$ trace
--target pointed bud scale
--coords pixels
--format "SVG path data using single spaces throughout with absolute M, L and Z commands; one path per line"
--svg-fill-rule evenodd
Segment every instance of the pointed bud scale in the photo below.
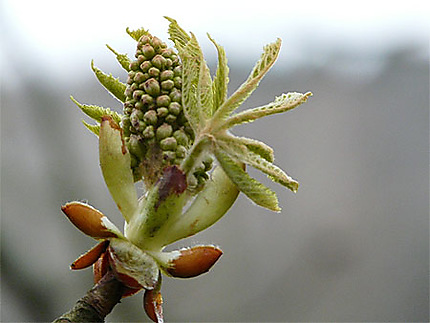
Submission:
M 179 251 L 180 253 L 178 257 L 169 263 L 170 267 L 166 271 L 171 275 L 175 277 L 184 278 L 189 278 L 194 277 L 207 272 L 214 264 L 219 258 L 222 254 L 222 252 L 219 248 L 212 246 L 197 246 L 192 248 L 184 249 Z
M 95 246 L 87 252 L 81 256 L 71 264 L 71 269 L 73 270 L 77 270 L 86 268 L 92 265 L 97 262 L 100 257 L 106 250 L 108 245 L 109 245 L 109 241 L 108 240 L 104 240 Z
M 112 222 L 109 221 L 107 217 L 103 215 L 100 211 L 89 205 L 81 202 L 71 202 L 64 205 L 61 209 L 73 224 L 84 233 L 96 239 L 101 239 L 115 237 L 122 237 L 121 233 Z
M 94 263 L 93 268 L 93 274 L 94 284 L 98 283 L 107 272 L 109 269 L 109 257 L 108 253 L 103 253 L 99 259 Z
M 162 307 L 163 302 L 161 293 L 159 291 L 151 290 L 145 290 L 144 299 L 144 308 L 146 313 L 151 320 L 157 323 L 160 323 L 164 322 Z

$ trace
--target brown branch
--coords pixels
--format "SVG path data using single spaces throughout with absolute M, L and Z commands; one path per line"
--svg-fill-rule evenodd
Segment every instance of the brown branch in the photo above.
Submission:
M 114 274 L 110 270 L 91 290 L 89 290 L 82 298 L 77 301 L 71 310 L 65 313 L 53 321 L 53 323 L 87 322 L 104 322 L 105 318 L 112 310 L 115 305 L 120 301 L 124 291 L 124 285 L 115 278 Z

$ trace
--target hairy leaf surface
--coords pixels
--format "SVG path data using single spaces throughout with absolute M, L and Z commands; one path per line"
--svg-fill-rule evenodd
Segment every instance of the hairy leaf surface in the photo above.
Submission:
M 231 95 L 218 110 L 216 114 L 217 119 L 222 119 L 226 118 L 249 97 L 252 93 L 257 87 L 259 83 L 264 76 L 269 70 L 272 66 L 276 60 L 280 50 L 282 40 L 278 39 L 274 42 L 264 47 L 264 51 L 260 59 L 255 66 L 251 72 L 247 80 L 240 86 L 238 90 Z
M 108 49 L 112 51 L 116 56 L 117 60 L 122 67 L 127 71 L 131 70 L 130 69 L 130 65 L 131 61 L 126 54 L 121 54 L 116 52 L 113 48 L 108 45 L 106 45 Z
M 220 149 L 215 149 L 215 155 L 217 159 L 224 171 L 230 179 L 238 188 L 241 191 L 257 204 L 268 209 L 279 212 L 280 210 L 275 192 L 274 192 L 264 185 L 253 178 L 241 167 L 239 163 L 231 158 Z
M 228 69 L 226 54 L 224 48 L 216 43 L 214 39 L 213 40 L 209 34 L 208 35 L 209 38 L 215 46 L 217 50 L 218 54 L 218 64 L 217 69 L 212 85 L 214 95 L 213 100 L 213 110 L 211 111 L 211 115 L 224 103 L 227 98 L 228 90 L 228 84 L 229 80 L 228 76 L 229 72 L 229 67 Z
M 118 78 L 114 78 L 111 74 L 108 75 L 104 73 L 99 69 L 95 67 L 93 62 L 92 60 L 91 67 L 100 83 L 116 98 L 121 102 L 125 102 L 126 97 L 124 93 L 126 88 L 126 86 L 124 83 L 120 82 Z
M 282 113 L 295 108 L 305 102 L 313 94 L 309 92 L 304 94 L 300 93 L 293 92 L 293 93 L 284 94 L 280 96 L 275 98 L 275 101 L 263 106 L 246 110 L 233 115 L 226 120 L 222 127 L 224 129 L 228 129 L 234 126 L 245 123 L 250 122 L 263 117 L 279 113 Z

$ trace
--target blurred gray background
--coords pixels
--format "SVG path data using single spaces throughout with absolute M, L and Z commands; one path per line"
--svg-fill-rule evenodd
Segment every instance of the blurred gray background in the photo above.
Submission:
M 268 321 L 429 321 L 429 5 L 422 1 L 393 2 L 363 1 L 356 5 L 351 2 L 272 1 L 250 4 L 222 1 L 210 2 L 188 1 L 155 3 L 132 1 L 114 3 L 98 1 L 4 1 L 0 1 L 1 55 L 1 322 L 49 321 L 70 308 L 92 285 L 91 271 L 71 272 L 68 264 L 95 243 L 70 224 L 60 210 L 61 204 L 73 200 L 87 200 L 121 227 L 122 220 L 105 187 L 98 164 L 97 140 L 80 122 L 84 117 L 69 99 L 70 94 L 81 102 L 107 106 L 119 111 L 121 107 L 97 82 L 90 69 L 91 58 L 102 69 L 125 80 L 125 75 L 104 45 L 108 43 L 118 51 L 133 56 L 135 42 L 125 34 L 125 27 L 137 28 L 142 26 L 167 41 L 167 24 L 162 15 L 173 16 L 185 29 L 196 32 L 211 67 L 216 67 L 215 51 L 205 36 L 207 31 L 226 49 L 231 73 L 230 94 L 245 79 L 265 44 L 281 36 L 284 44 L 279 60 L 244 107 L 252 107 L 271 102 L 275 96 L 288 91 L 311 92 L 315 94 L 305 105 L 283 115 L 268 118 L 236 129 L 234 133 L 258 138 L 274 147 L 278 164 L 301 183 L 298 194 L 294 194 L 272 183 L 255 171 L 251 173 L 277 191 L 283 211 L 279 215 L 255 206 L 242 195 L 228 214 L 210 229 L 177 245 L 184 246 L 194 243 L 216 243 L 225 253 L 209 274 L 190 280 L 165 278 L 163 288 L 166 321 L 221 322 Z M 122 301 L 108 318 L 109 322 L 127 321 L 146 322 L 140 294 Z

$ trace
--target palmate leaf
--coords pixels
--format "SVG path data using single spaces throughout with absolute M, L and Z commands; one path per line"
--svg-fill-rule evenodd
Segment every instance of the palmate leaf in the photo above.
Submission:
M 275 98 L 275 101 L 263 106 L 246 110 L 233 115 L 226 120 L 220 128 L 223 129 L 228 129 L 234 126 L 245 123 L 250 122 L 263 117 L 279 113 L 282 113 L 295 108 L 305 102 L 312 95 L 311 91 L 304 94 L 300 93 L 292 92 L 294 93 L 283 94 L 280 96 Z
M 281 45 L 281 40 L 277 39 L 274 43 L 269 44 L 264 47 L 264 51 L 260 59 L 254 67 L 248 78 L 221 106 L 216 112 L 213 119 L 222 120 L 226 118 L 249 97 L 256 88 L 263 77 L 269 70 L 277 59 Z
M 125 84 L 119 81 L 119 79 L 115 78 L 110 74 L 110 75 L 104 74 L 101 70 L 94 66 L 94 62 L 92 60 L 91 65 L 91 67 L 100 83 L 116 98 L 121 102 L 125 102 L 126 97 L 124 93 L 126 88 Z
M 279 212 L 280 210 L 276 193 L 271 190 L 267 187 L 250 176 L 241 166 L 238 162 L 233 159 L 220 149 L 215 149 L 214 154 L 224 171 L 230 179 L 237 187 L 241 191 L 257 204 L 273 211 Z
M 222 138 L 218 138 L 217 144 L 223 151 L 231 156 L 235 159 L 245 163 L 261 171 L 270 177 L 274 181 L 288 188 L 294 192 L 296 192 L 298 188 L 298 182 L 294 180 L 289 176 L 281 169 L 277 166 L 263 158 L 259 155 L 250 150 L 246 146 L 235 140 L 236 139 L 232 136 L 227 135 Z

